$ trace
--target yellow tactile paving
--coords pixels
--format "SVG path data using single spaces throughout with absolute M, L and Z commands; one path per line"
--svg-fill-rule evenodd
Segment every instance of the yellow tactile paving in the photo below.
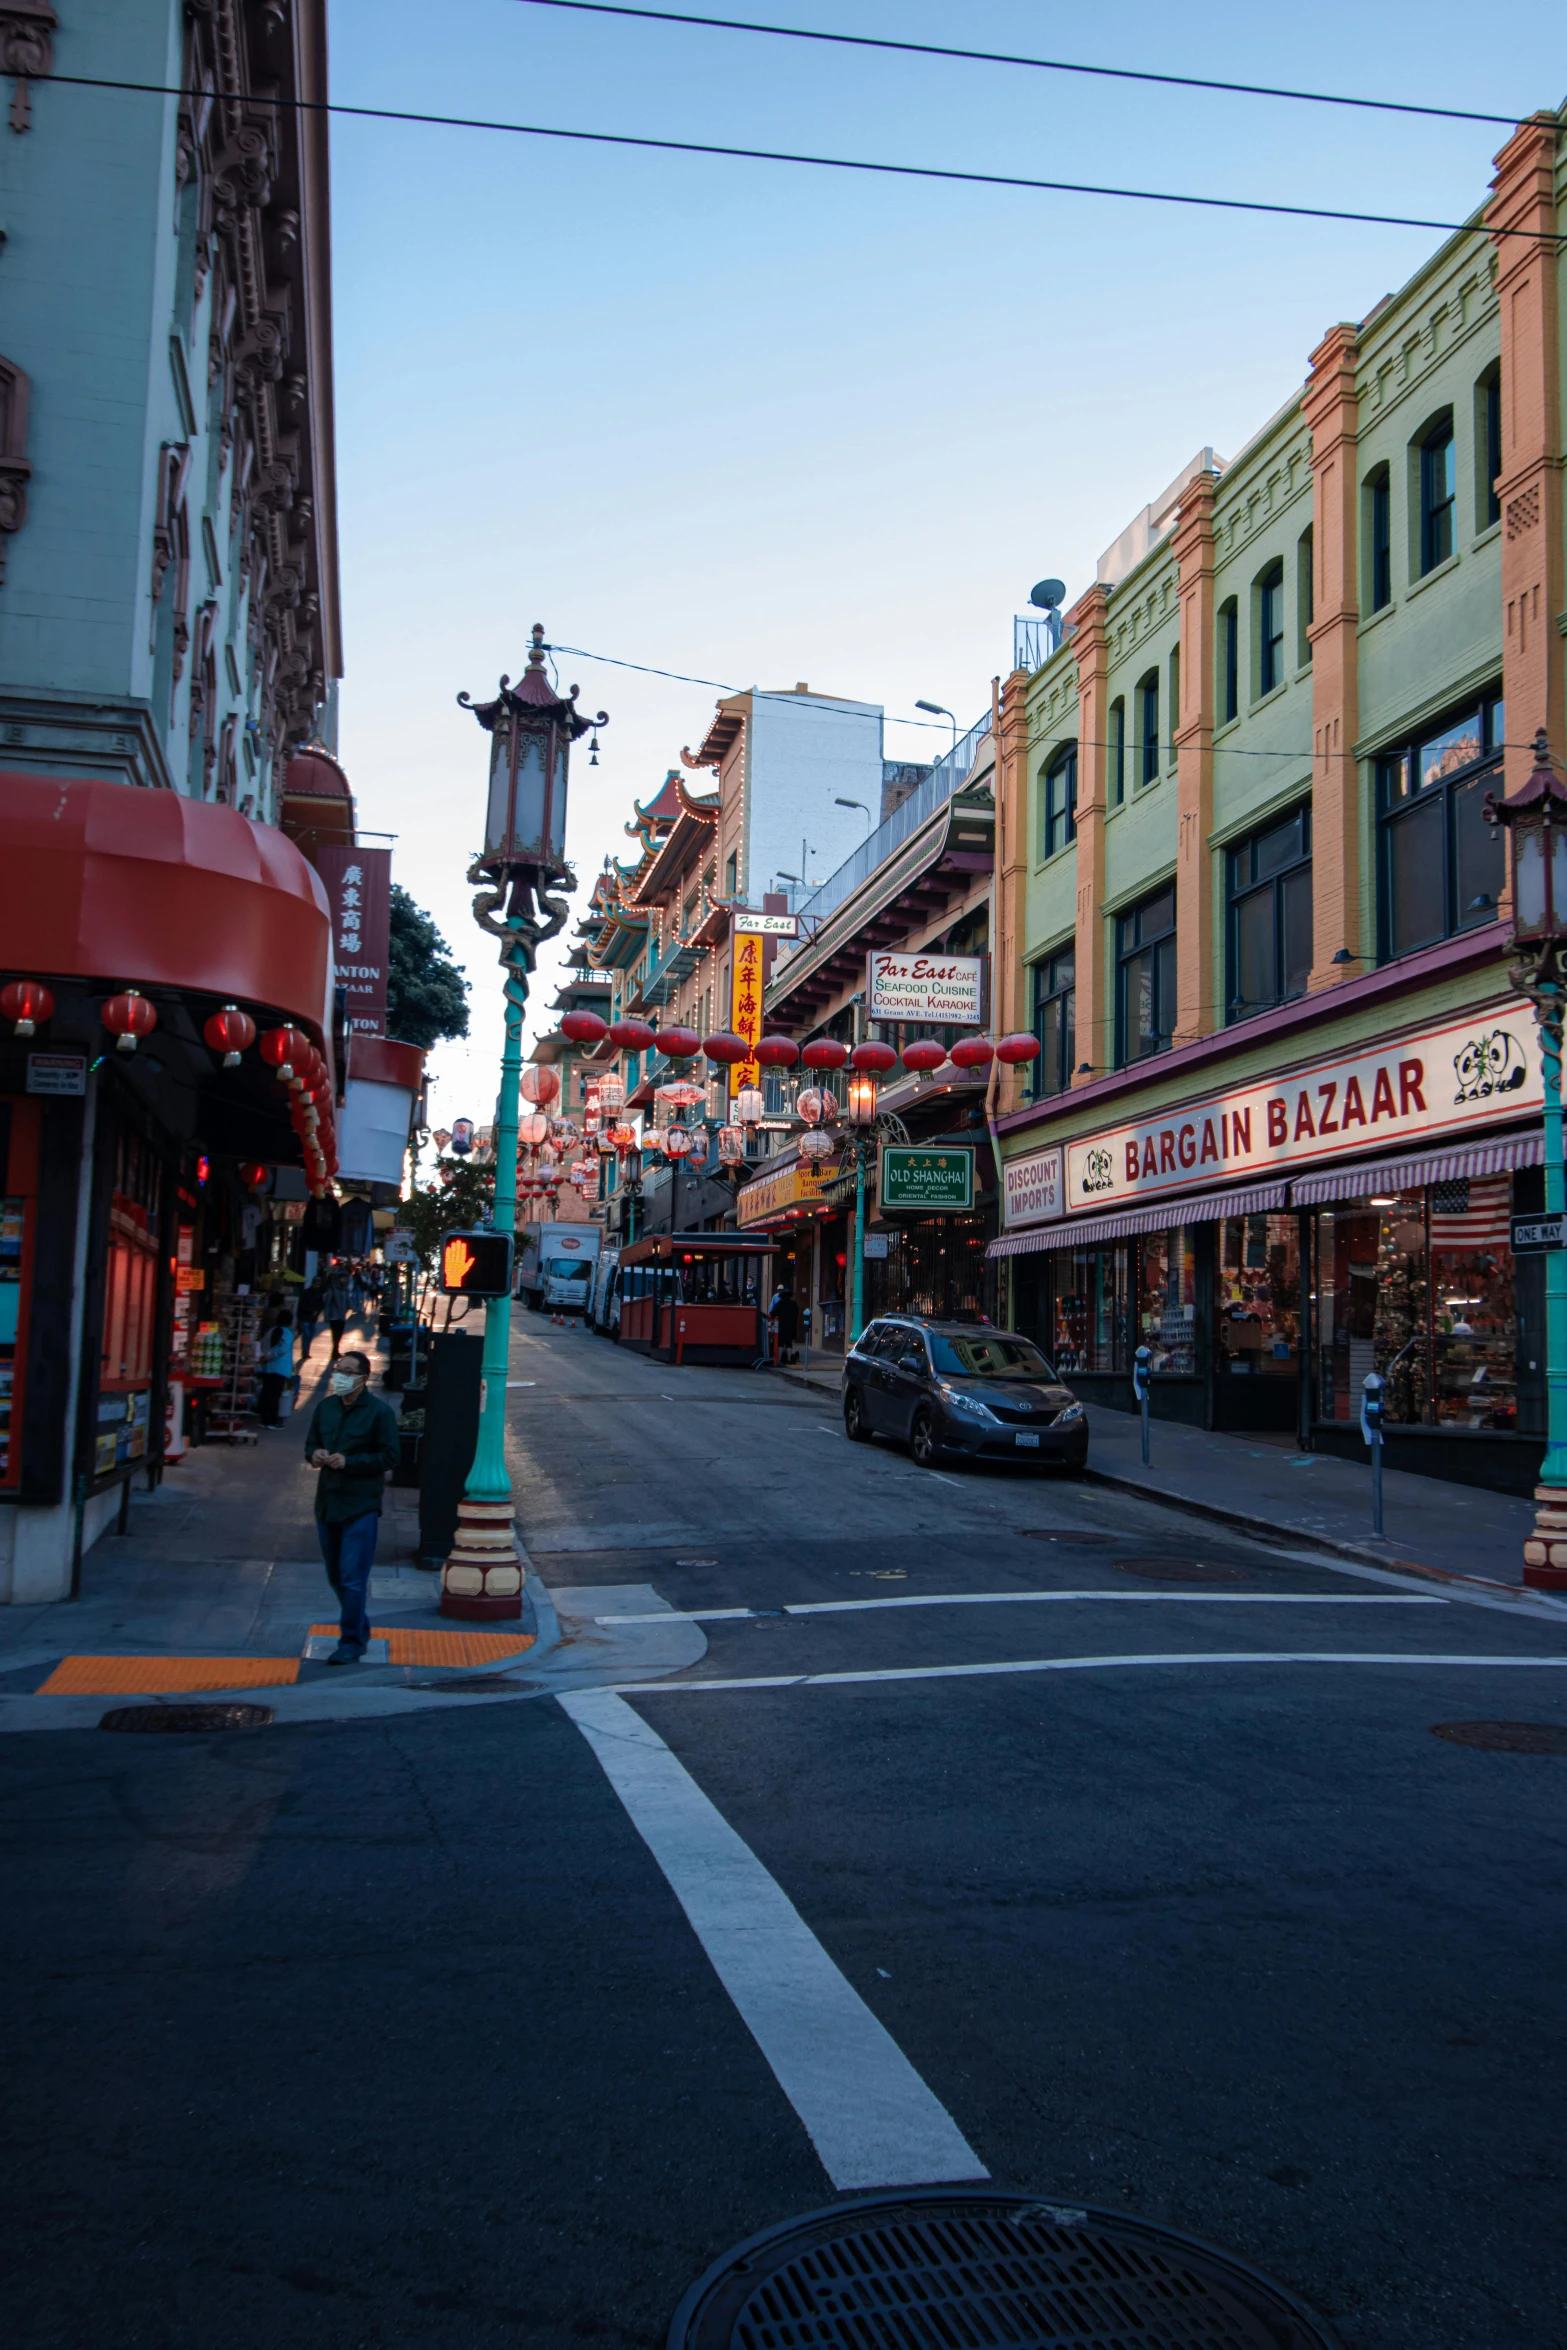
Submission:
M 371 1626 L 372 1637 L 388 1640 L 388 1662 L 403 1665 L 462 1667 L 499 1662 L 521 1654 L 534 1645 L 535 1635 L 510 1635 Z M 310 1636 L 335 1636 L 340 1629 L 336 1623 L 311 1624 Z
M 38 1690 L 38 1694 L 78 1695 L 119 1694 L 151 1694 L 292 1684 L 299 1678 L 298 1658 L 127 1657 L 76 1655 L 64 1658 Z

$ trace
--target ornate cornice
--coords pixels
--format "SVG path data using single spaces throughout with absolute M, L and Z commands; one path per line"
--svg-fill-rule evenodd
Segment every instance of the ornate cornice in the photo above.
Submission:
M 0 0 L 0 71 L 15 79 L 9 125 L 13 133 L 27 133 L 31 123 L 30 81 L 47 77 L 53 70 L 52 35 L 58 28 L 58 17 L 49 0 Z

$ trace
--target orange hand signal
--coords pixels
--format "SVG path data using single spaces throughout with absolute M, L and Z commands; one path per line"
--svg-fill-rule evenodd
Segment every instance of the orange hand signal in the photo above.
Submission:
M 454 1289 L 461 1287 L 476 1261 L 474 1253 L 463 1236 L 455 1236 L 445 1244 L 443 1263 L 445 1286 Z

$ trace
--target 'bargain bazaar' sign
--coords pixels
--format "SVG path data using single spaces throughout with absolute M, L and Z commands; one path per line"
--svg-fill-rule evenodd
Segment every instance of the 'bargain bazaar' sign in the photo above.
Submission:
M 1290 1169 L 1495 1123 L 1543 1107 L 1543 1080 L 1534 1018 L 1520 1003 L 1467 1018 L 1168 1110 L 1067 1146 L 1067 1206 L 1071 1214 L 1109 1203 L 1153 1197 L 1227 1177 Z

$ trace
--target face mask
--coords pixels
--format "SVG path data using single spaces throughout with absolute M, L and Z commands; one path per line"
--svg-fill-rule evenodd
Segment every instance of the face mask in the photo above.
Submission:
M 342 1398 L 354 1392 L 360 1383 L 357 1376 L 335 1371 L 330 1377 L 329 1385 L 331 1393 Z

